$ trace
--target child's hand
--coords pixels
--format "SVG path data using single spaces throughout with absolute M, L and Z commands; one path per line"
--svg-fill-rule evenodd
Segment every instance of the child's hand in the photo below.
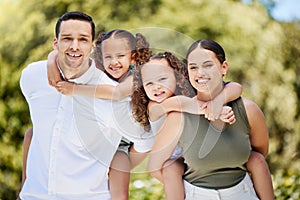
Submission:
M 62 81 L 58 82 L 56 85 L 56 89 L 61 93 L 65 95 L 72 95 L 74 92 L 75 84 L 70 82 Z
M 219 119 L 221 113 L 223 108 L 223 103 L 221 103 L 218 99 L 214 99 L 206 103 L 206 108 L 204 112 L 205 116 L 205 118 L 206 118 L 211 121 L 215 121 L 215 120 Z
M 226 123 L 233 124 L 236 122 L 236 119 L 233 111 L 231 107 L 227 106 L 224 106 L 220 115 L 220 120 L 221 120 Z
M 56 87 L 57 82 L 62 81 L 61 75 L 56 63 L 57 52 L 58 51 L 54 50 L 48 54 L 47 67 L 48 81 L 51 86 Z

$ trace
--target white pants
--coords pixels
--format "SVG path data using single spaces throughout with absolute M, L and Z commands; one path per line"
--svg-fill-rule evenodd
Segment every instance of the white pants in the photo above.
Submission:
M 252 181 L 248 174 L 246 174 L 245 178 L 238 184 L 234 186 L 229 188 L 216 190 L 214 189 L 208 189 L 195 186 L 191 184 L 186 181 L 184 181 L 186 200 L 259 200 L 255 192 Z

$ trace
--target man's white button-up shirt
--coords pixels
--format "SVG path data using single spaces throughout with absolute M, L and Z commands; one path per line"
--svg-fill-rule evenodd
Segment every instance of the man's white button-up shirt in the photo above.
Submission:
M 122 136 L 113 128 L 112 121 L 113 112 L 112 101 L 102 100 L 88 97 L 78 96 L 66 96 L 59 93 L 52 87 L 48 83 L 46 61 L 39 61 L 31 64 L 23 70 L 20 82 L 20 86 L 29 106 L 33 127 L 33 135 L 28 155 L 26 176 L 27 177 L 21 192 L 20 196 L 22 200 L 45 199 L 72 199 L 77 200 L 82 199 L 89 200 L 110 199 L 108 187 L 108 178 L 107 174 L 110 163 Z M 72 81 L 81 84 L 107 84 L 116 85 L 117 83 L 108 78 L 103 72 L 98 70 L 93 63 L 88 71 L 78 78 Z

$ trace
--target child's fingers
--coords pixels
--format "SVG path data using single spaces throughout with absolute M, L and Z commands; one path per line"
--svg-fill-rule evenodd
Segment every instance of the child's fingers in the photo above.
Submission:
M 234 124 L 236 121 L 235 115 L 234 114 L 230 116 L 226 119 L 228 119 L 228 123 L 230 124 Z

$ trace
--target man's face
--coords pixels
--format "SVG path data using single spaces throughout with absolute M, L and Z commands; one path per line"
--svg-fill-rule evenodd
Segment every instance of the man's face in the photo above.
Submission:
M 58 61 L 60 66 L 64 73 L 67 77 L 65 78 L 74 78 L 79 76 L 87 70 L 89 66 L 89 58 L 93 48 L 93 46 L 91 26 L 89 22 L 77 20 L 69 20 L 61 22 L 60 32 L 58 38 L 54 38 L 53 48 L 58 50 Z

